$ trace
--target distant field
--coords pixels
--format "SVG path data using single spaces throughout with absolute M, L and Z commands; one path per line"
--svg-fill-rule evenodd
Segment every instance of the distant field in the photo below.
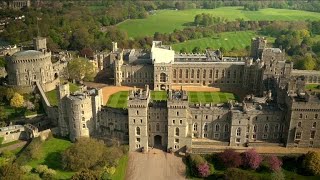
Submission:
M 175 51 L 178 52 L 183 48 L 187 48 L 185 49 L 189 52 L 191 52 L 194 47 L 200 47 L 201 50 L 204 50 L 209 47 L 212 49 L 219 49 L 220 47 L 224 47 L 227 51 L 232 49 L 233 47 L 237 49 L 243 49 L 247 46 L 251 46 L 251 38 L 258 36 L 254 31 L 240 31 L 236 32 L 230 32 L 220 33 L 220 37 L 211 37 L 198 39 L 190 40 L 187 41 L 182 43 L 173 44 L 172 46 Z M 269 38 L 267 37 L 268 42 L 272 43 L 274 42 L 274 38 Z
M 221 103 L 225 103 L 229 101 L 230 100 L 235 100 L 237 99 L 235 95 L 233 93 L 221 92 L 198 92 L 190 91 L 192 92 L 188 92 L 189 98 L 189 102 L 194 103 L 215 103 L 213 104 Z
M 150 15 L 147 19 L 138 19 L 128 20 L 117 25 L 121 29 L 127 31 L 129 37 L 136 37 L 148 35 L 152 35 L 156 32 L 168 33 L 174 31 L 174 29 L 181 29 L 185 28 L 187 23 L 193 22 L 195 15 L 203 13 L 209 13 L 215 16 L 220 17 L 224 17 L 229 20 L 233 20 L 238 18 L 242 18 L 245 20 L 282 20 L 289 21 L 308 20 L 306 19 L 315 20 L 320 20 L 320 13 L 311 12 L 295 10 L 281 9 L 273 9 L 269 8 L 256 11 L 244 11 L 242 7 L 221 7 L 223 8 L 211 9 L 203 9 L 181 10 L 178 11 L 174 10 L 162 10 L 156 11 L 154 15 Z

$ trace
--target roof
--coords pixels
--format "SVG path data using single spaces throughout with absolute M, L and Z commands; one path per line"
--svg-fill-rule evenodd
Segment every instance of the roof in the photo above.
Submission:
M 33 50 L 28 50 L 24 51 L 21 51 L 13 54 L 12 57 L 21 58 L 28 58 L 32 57 L 39 56 L 43 55 L 43 53 L 39 51 Z

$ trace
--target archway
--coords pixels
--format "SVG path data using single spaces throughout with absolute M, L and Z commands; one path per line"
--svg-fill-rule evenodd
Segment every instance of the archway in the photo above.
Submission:
M 160 135 L 156 135 L 155 137 L 154 135 L 154 147 L 158 148 L 162 148 L 162 137 Z
M 161 86 L 160 84 L 160 89 L 162 90 L 166 90 L 166 85 L 162 84 Z

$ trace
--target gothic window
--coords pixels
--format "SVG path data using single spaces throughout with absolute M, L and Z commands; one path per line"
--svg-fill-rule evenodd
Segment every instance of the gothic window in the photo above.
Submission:
M 217 124 L 215 126 L 215 131 L 220 131 L 220 126 L 221 125 Z
M 194 78 L 194 69 L 192 69 L 191 72 L 191 78 Z
M 197 131 L 197 123 L 194 123 L 193 128 L 194 131 Z
M 188 70 L 186 70 L 185 73 L 185 77 L 188 78 L 189 78 L 188 74 L 189 74 Z
M 316 122 L 313 122 L 312 127 L 315 128 L 316 128 Z
M 179 69 L 179 78 L 182 78 L 182 69 Z
M 296 132 L 295 140 L 296 138 L 297 140 L 301 139 L 301 132 Z
M 225 124 L 224 128 L 224 132 L 229 132 L 229 128 L 228 124 Z
M 178 111 L 176 112 L 177 116 L 179 116 L 179 112 Z
M 136 127 L 136 135 L 140 135 L 140 127 Z
M 137 109 L 136 114 L 137 115 L 139 115 L 139 111 Z
M 203 78 L 206 78 L 206 70 L 203 70 Z
M 209 78 L 213 78 L 213 70 L 210 70 L 209 74 Z
M 264 128 L 264 132 L 269 132 L 269 125 L 267 124 L 265 124 Z
M 240 127 L 236 129 L 236 136 L 241 136 L 241 128 Z
M 173 78 L 176 78 L 176 69 L 174 69 L 173 74 Z
M 301 124 L 303 123 L 299 122 L 298 123 L 298 127 L 301 127 Z
M 160 82 L 166 82 L 166 74 L 165 73 L 161 73 L 160 76 Z
M 205 122 L 204 129 L 205 133 L 208 129 L 208 126 Z
M 176 128 L 175 131 L 175 135 L 178 136 L 179 136 L 179 128 Z
M 156 125 L 156 131 L 160 131 L 160 124 L 158 122 Z
M 200 78 L 200 70 L 198 68 L 197 73 L 197 78 Z
M 219 74 L 219 70 L 216 70 L 215 78 L 218 78 Z

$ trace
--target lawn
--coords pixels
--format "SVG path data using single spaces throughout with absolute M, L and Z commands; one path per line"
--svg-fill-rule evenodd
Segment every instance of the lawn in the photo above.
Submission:
M 9 146 L 22 142 L 23 141 L 17 140 L 16 141 L 8 142 L 10 143 L 0 144 L 0 148 L 1 148 Z M 0 141 L 1 143 L 1 139 Z
M 193 47 L 198 47 L 203 51 L 209 47 L 209 48 L 214 49 L 218 49 L 221 47 L 225 48 L 228 51 L 232 49 L 232 48 L 241 49 L 245 49 L 246 46 L 250 46 L 251 44 L 251 39 L 254 37 L 260 36 L 258 34 L 253 31 L 239 31 L 237 32 L 227 32 L 221 33 L 218 35 L 214 37 L 210 37 L 191 40 L 186 41 L 186 42 L 174 44 L 172 46 L 175 51 L 178 52 L 183 48 L 184 48 L 188 51 L 186 52 L 192 52 Z M 269 44 L 274 42 L 274 38 L 267 38 Z
M 57 106 L 59 101 L 58 98 L 57 89 L 53 89 L 55 90 L 49 91 L 45 93 L 51 106 Z M 70 93 L 72 93 L 78 90 L 79 90 L 79 88 L 76 84 L 72 83 L 69 82 Z
M 305 87 L 306 90 L 320 90 L 320 85 L 318 84 L 307 84 Z
M 237 100 L 237 98 L 233 93 L 221 92 L 198 92 L 190 91 L 192 92 L 188 92 L 189 100 L 189 102 L 194 103 L 200 103 L 198 102 L 205 103 L 215 103 L 213 104 L 221 103 L 225 103 L 229 101 L 230 100 Z
M 67 148 L 71 146 L 71 142 L 67 140 L 55 138 L 52 138 L 48 140 L 43 142 L 42 147 L 42 151 L 43 156 L 41 159 L 37 160 L 32 160 L 27 163 L 27 165 L 29 165 L 34 168 L 42 164 L 46 165 L 50 168 L 56 170 L 56 174 L 55 178 L 58 179 L 70 179 L 70 177 L 74 174 L 73 172 L 69 172 L 62 170 L 61 154 L 60 153 L 67 149 Z
M 119 161 L 119 163 L 116 169 L 115 174 L 113 174 L 112 179 L 113 180 L 124 180 L 125 178 L 126 172 L 128 161 L 128 155 L 124 155 Z
M 151 99 L 157 101 L 166 101 L 167 99 L 167 92 L 165 91 L 151 91 Z
M 111 95 L 108 100 L 107 105 L 108 107 L 117 108 L 127 108 L 127 101 L 129 93 L 128 91 L 121 91 Z
M 172 10 L 158 10 L 152 15 L 145 19 L 134 19 L 125 21 L 116 25 L 121 29 L 127 31 L 129 37 L 141 37 L 147 35 L 152 35 L 156 32 L 168 33 L 172 32 L 176 29 L 182 29 L 186 27 L 186 24 L 190 24 L 194 19 L 195 15 L 203 13 L 209 13 L 217 17 L 224 17 L 229 20 L 233 20 L 238 18 L 242 18 L 245 20 L 275 20 L 296 21 L 300 20 L 303 21 L 308 19 L 313 20 L 320 20 L 320 13 L 295 10 L 281 9 L 271 9 L 273 8 L 262 9 L 258 11 L 244 11 L 242 7 L 222 7 L 215 9 L 200 9 L 178 10 L 180 11 Z

